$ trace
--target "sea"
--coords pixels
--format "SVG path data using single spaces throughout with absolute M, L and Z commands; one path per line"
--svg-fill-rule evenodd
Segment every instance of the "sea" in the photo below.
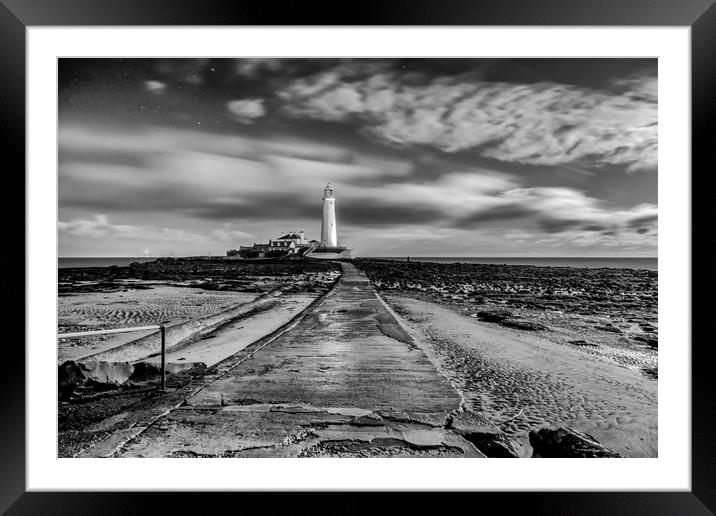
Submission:
M 658 258 L 630 257 L 626 258 L 602 257 L 538 257 L 534 258 L 518 257 L 419 257 L 409 256 L 410 261 L 449 263 L 468 263 L 522 265 L 589 268 L 623 268 L 657 270 Z M 134 262 L 145 262 L 155 260 L 157 257 L 104 257 L 100 258 L 84 257 L 60 257 L 58 261 L 58 268 L 85 267 L 127 266 Z M 406 261 L 407 257 L 371 257 L 376 258 Z
M 156 257 L 102 257 L 98 258 L 90 257 L 60 257 L 58 260 L 58 268 L 75 268 L 98 267 L 121 266 L 127 266 L 135 262 L 141 263 L 156 260 Z
M 623 268 L 657 270 L 658 259 L 646 257 L 547 257 L 418 257 L 410 256 L 409 261 L 448 263 L 468 263 L 491 264 L 547 266 L 554 267 L 601 268 Z M 381 257 L 387 259 L 406 261 L 409 257 Z

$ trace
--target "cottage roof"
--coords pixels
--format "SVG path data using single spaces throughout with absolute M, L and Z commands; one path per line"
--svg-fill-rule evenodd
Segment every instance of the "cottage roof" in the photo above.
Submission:
M 277 240 L 287 240 L 300 239 L 301 237 L 297 233 L 293 232 L 292 233 L 288 233 L 278 238 Z

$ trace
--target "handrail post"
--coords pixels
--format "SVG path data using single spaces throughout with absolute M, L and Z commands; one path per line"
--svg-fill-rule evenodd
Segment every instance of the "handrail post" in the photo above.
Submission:
M 161 383 L 160 387 L 162 391 L 166 391 L 166 359 L 165 330 L 165 325 L 160 325 L 161 345 Z

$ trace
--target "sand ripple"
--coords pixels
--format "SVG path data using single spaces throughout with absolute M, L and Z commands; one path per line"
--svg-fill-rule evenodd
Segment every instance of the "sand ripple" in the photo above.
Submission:
M 175 322 L 205 316 L 241 303 L 250 301 L 256 297 L 257 293 L 248 293 L 224 291 L 207 291 L 200 289 L 161 286 L 148 290 L 131 290 L 124 292 L 100 293 L 85 293 L 59 297 L 58 315 L 60 327 L 67 326 L 101 326 L 105 328 L 155 324 L 168 321 Z
M 386 299 L 412 328 L 424 337 L 422 344 L 438 366 L 462 393 L 468 408 L 482 413 L 501 426 L 510 437 L 528 447 L 527 435 L 530 429 L 550 425 L 568 426 L 591 434 L 607 446 L 624 455 L 634 457 L 657 456 L 657 426 L 656 381 L 605 359 L 549 342 L 528 332 L 490 327 L 441 306 L 412 299 L 391 296 Z

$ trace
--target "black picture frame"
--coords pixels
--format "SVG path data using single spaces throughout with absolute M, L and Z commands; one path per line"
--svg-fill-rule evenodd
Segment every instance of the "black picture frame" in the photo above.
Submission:
M 235 0 L 0 0 L 0 61 L 3 78 L 0 85 L 0 141 L 6 158 L 25 170 L 25 30 L 31 26 L 98 25 L 422 25 L 471 26 L 475 25 L 680 26 L 691 27 L 692 113 L 692 186 L 702 184 L 713 140 L 709 130 L 716 121 L 716 11 L 713 0 L 453 0 L 449 2 L 433 0 L 380 0 L 329 4 L 297 2 L 285 5 Z M 315 511 L 316 499 L 308 504 L 304 494 L 128 493 L 25 492 L 25 357 L 22 349 L 15 345 L 0 380 L 0 510 L 12 514 L 129 514 L 151 512 L 153 504 L 160 504 L 163 511 L 188 511 L 194 507 L 217 507 L 240 498 L 242 508 L 254 503 L 270 504 L 272 514 L 286 505 L 297 511 L 302 506 Z M 688 492 L 475 493 L 450 495 L 454 510 L 466 503 L 488 506 L 495 502 L 506 510 L 528 510 L 533 514 L 714 514 L 716 510 L 716 433 L 713 428 L 716 405 L 710 369 L 714 355 L 711 339 L 694 340 L 692 348 L 692 490 Z M 341 512 L 362 512 L 371 508 L 354 493 L 340 497 Z M 401 513 L 414 507 L 427 508 L 425 493 L 415 493 L 401 500 Z M 691 206 L 694 223 L 705 219 L 698 214 Z M 695 314 L 704 309 L 693 303 Z

